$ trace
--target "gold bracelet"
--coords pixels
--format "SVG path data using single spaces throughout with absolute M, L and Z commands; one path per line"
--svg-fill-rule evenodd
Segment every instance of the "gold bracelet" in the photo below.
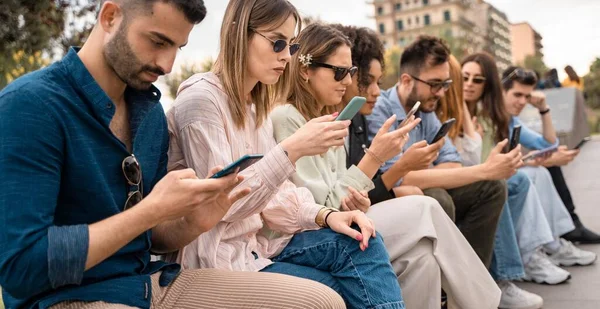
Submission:
M 329 210 L 328 209 L 327 207 L 322 207 L 317 214 L 317 215 L 315 218 L 315 222 L 318 226 L 323 227 L 325 227 L 324 218 L 324 213 Z
M 383 161 L 378 157 L 371 151 L 367 148 L 365 146 L 364 151 L 365 153 L 372 156 L 377 162 L 380 166 L 384 166 L 385 162 Z

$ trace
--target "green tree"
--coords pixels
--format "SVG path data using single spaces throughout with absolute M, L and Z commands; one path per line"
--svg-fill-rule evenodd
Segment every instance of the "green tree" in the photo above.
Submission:
M 381 88 L 386 89 L 392 87 L 398 81 L 399 75 L 399 68 L 401 56 L 403 52 L 403 49 L 397 46 L 395 46 L 386 49 L 384 57 L 385 63 L 385 70 L 384 75 L 381 80 Z
M 593 109 L 600 109 L 600 57 L 597 57 L 590 66 L 588 74 L 584 76 L 584 82 L 585 92 L 587 97 L 586 104 Z
M 48 63 L 57 56 L 61 56 L 65 52 L 64 44 L 80 45 L 91 29 L 95 7 L 95 0 L 1 0 L 0 5 L 0 40 L 0 89 L 13 79 L 32 70 L 35 70 Z M 29 61 L 30 56 L 36 57 L 33 61 Z
M 207 72 L 211 70 L 214 64 L 213 58 L 207 58 L 199 63 L 185 63 L 181 65 L 178 71 L 165 76 L 164 80 L 169 90 L 169 94 L 171 98 L 175 98 L 179 87 L 182 83 L 193 75 L 197 73 Z
M 527 55 L 522 64 L 521 62 L 519 65 L 527 69 L 535 71 L 539 73 L 540 74 L 544 74 L 547 70 L 548 72 L 548 68 L 544 62 L 542 57 L 539 55 Z

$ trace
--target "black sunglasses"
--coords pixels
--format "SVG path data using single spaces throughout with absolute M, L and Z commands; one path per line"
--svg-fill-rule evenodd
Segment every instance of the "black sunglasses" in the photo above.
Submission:
M 436 82 L 431 82 L 422 80 L 412 75 L 410 75 L 412 78 L 429 86 L 430 86 L 430 90 L 432 94 L 436 94 L 438 92 L 442 89 L 446 92 L 450 87 L 452 83 L 452 80 L 450 79 L 444 81 Z
M 261 36 L 269 41 L 273 44 L 273 51 L 276 53 L 282 52 L 288 45 L 287 41 L 283 40 L 284 39 L 273 40 L 269 38 L 261 33 L 255 30 L 251 29 L 252 31 Z M 291 43 L 293 44 L 289 44 L 289 49 L 290 55 L 293 55 L 299 50 L 300 46 L 298 43 Z
M 522 81 L 528 84 L 534 83 L 537 79 L 535 72 L 528 70 L 520 68 L 515 68 L 511 73 L 504 78 L 502 80 L 502 84 L 504 84 L 509 81 L 515 79 Z
M 334 79 L 339 82 L 343 80 L 349 73 L 351 77 L 355 75 L 358 69 L 355 65 L 349 68 L 344 68 L 331 65 L 324 63 L 316 62 L 312 62 L 310 65 L 314 67 L 319 67 L 332 69 L 334 72 Z
M 139 163 L 133 154 L 125 158 L 122 163 L 122 170 L 130 188 L 127 199 L 125 204 L 124 211 L 134 206 L 140 202 L 143 198 L 142 175 L 141 168 Z
M 486 80 L 486 78 L 485 77 L 477 76 L 463 76 L 463 80 L 465 83 L 469 81 L 470 80 L 475 84 L 483 84 Z

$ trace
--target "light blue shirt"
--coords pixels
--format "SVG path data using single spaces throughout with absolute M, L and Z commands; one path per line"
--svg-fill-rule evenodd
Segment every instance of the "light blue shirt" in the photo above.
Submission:
M 397 129 L 402 120 L 406 119 L 406 113 L 399 99 L 396 86 L 384 91 L 383 90 L 377 101 L 372 114 L 367 116 L 368 130 L 369 141 L 372 141 L 374 137 L 387 119 L 395 113 L 397 117 L 397 121 L 392 125 L 391 130 Z M 432 140 L 441 126 L 441 123 L 435 113 L 427 113 L 417 112 L 414 116 L 421 118 L 421 122 L 409 133 L 409 140 L 404 147 L 405 151 L 413 144 L 423 140 Z M 444 145 L 441 149 L 438 158 L 433 162 L 434 166 L 442 163 L 453 162 L 462 163 L 461 157 L 449 138 L 445 137 L 446 141 Z M 401 157 L 398 155 L 386 162 L 380 170 L 387 171 Z
M 518 117 L 512 116 L 509 125 L 509 133 L 512 137 L 513 128 L 517 125 L 521 125 L 521 130 L 519 143 L 523 146 L 531 150 L 538 150 L 550 147 L 559 144 L 558 137 L 555 143 L 551 143 L 546 140 L 543 135 L 529 128 L 522 123 Z

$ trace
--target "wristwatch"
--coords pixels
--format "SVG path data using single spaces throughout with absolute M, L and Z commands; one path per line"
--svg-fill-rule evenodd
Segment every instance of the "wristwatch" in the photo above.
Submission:
M 545 110 L 541 111 L 541 110 L 539 111 L 540 115 L 544 115 L 548 113 L 549 111 L 550 113 L 550 109 L 549 107 Z

